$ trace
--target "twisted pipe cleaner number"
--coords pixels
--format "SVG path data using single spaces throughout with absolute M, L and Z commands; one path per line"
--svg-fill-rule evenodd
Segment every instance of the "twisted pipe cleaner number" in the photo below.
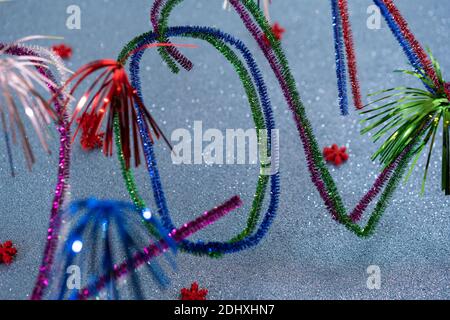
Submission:
M 258 219 L 264 197 L 264 185 L 258 184 L 255 199 L 253 206 L 255 214 L 250 214 L 246 229 L 227 243 L 214 242 L 206 243 L 200 242 L 194 243 L 186 240 L 182 242 L 182 249 L 191 253 L 200 254 L 218 254 L 234 252 L 256 245 L 267 231 L 275 215 L 278 204 L 279 188 L 279 173 L 270 176 L 271 184 L 271 199 L 269 203 L 269 207 L 259 228 L 254 235 L 250 235 L 256 226 L 256 220 Z M 224 33 L 210 28 L 190 27 L 170 28 L 170 36 L 190 36 L 208 41 L 238 67 L 238 73 L 245 74 L 245 68 L 241 68 L 239 61 L 233 52 L 222 43 L 225 42 L 236 47 L 243 55 L 250 69 L 257 86 L 263 105 L 264 120 L 269 130 L 274 129 L 274 122 L 266 87 L 261 77 L 260 72 L 249 51 L 242 42 Z M 138 120 L 141 126 L 140 131 L 143 141 L 147 141 L 144 153 L 145 153 L 155 199 L 164 226 L 170 229 L 174 228 L 168 209 L 156 163 L 153 146 L 148 137 L 144 122 Z M 249 98 L 257 128 L 265 128 L 264 122 L 259 121 L 262 117 L 258 104 L 258 98 L 253 95 L 254 89 L 247 87 L 252 86 L 250 78 L 244 82 Z M 128 44 L 121 53 L 120 57 L 127 56 L 129 51 L 137 47 L 141 47 L 156 40 L 156 34 L 150 32 L 137 37 Z M 139 62 L 142 56 L 142 51 L 135 54 L 130 65 L 132 84 L 137 90 L 140 97 L 142 98 L 139 76 Z M 137 190 L 131 170 L 122 167 L 129 191 L 139 203 L 142 199 L 136 199 Z M 268 178 L 261 175 L 259 181 L 263 181 Z M 117 146 L 120 147 L 120 140 L 116 139 Z M 268 148 L 272 146 L 268 138 Z
M 278 41 L 274 38 L 269 25 L 257 6 L 251 0 L 230 0 L 231 5 L 235 8 L 247 28 L 259 45 L 272 68 L 281 86 L 297 126 L 307 159 L 307 163 L 311 178 L 323 200 L 327 208 L 335 219 L 359 236 L 366 237 L 372 234 L 381 216 L 386 209 L 388 202 L 397 188 L 414 151 L 412 143 L 390 166 L 386 167 L 378 177 L 373 185 L 350 214 L 346 214 L 346 209 L 332 177 L 324 161 L 305 111 L 285 56 Z M 163 35 L 171 10 L 183 0 L 169 0 L 161 12 L 161 16 L 159 20 L 159 33 Z M 361 227 L 356 223 L 370 204 L 381 192 L 381 195 L 365 227 Z M 270 42 L 270 46 L 264 45 L 263 34 L 258 27 L 260 27 Z M 249 14 L 256 20 L 255 24 Z

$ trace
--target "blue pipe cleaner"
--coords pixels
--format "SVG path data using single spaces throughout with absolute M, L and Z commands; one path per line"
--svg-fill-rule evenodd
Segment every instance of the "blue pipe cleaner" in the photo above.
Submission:
M 341 114 L 344 116 L 349 114 L 348 109 L 347 81 L 346 74 L 345 59 L 341 19 L 339 14 L 339 10 L 337 0 L 331 0 L 332 13 L 334 42 L 335 50 L 335 54 L 336 70 L 338 90 L 338 97 Z

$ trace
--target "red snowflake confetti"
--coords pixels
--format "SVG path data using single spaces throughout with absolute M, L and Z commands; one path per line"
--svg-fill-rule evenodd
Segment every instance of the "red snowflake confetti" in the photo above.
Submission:
M 327 162 L 332 162 L 334 165 L 339 166 L 344 162 L 348 160 L 349 156 L 346 152 L 346 147 L 344 146 L 340 147 L 336 144 L 334 144 L 330 147 L 325 147 L 323 150 L 323 154 Z
M 99 115 L 94 113 L 90 114 L 87 113 L 76 120 L 80 125 L 80 129 L 82 133 L 80 141 L 81 145 L 84 150 L 88 151 L 99 148 L 103 147 L 103 141 L 104 133 L 96 131 L 96 125 L 99 119 Z
M 191 284 L 191 288 L 189 289 L 185 288 L 181 289 L 181 296 L 180 300 L 206 300 L 206 295 L 208 294 L 208 290 L 203 288 L 199 290 L 199 287 L 197 282 L 195 282 Z
M 63 59 L 70 59 L 72 56 L 72 48 L 69 46 L 65 44 L 60 44 L 58 45 L 53 45 L 52 48 L 53 52 L 59 56 Z
M 272 27 L 272 32 L 276 40 L 281 40 L 283 36 L 283 34 L 286 30 L 283 28 L 281 26 L 277 21 Z M 267 46 L 270 46 L 270 42 L 266 35 L 264 35 L 263 38 L 264 41 Z
M 12 263 L 13 259 L 17 253 L 17 250 L 13 245 L 12 241 L 7 241 L 3 244 L 0 243 L 0 264 L 4 263 L 8 265 Z

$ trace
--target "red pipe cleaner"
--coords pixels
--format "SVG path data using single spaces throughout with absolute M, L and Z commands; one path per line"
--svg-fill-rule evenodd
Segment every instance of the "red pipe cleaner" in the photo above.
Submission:
M 382 0 L 398 25 L 402 33 L 409 43 L 419 59 L 425 71 L 428 76 L 432 81 L 437 88 L 443 88 L 448 98 L 450 99 L 450 90 L 444 86 L 439 81 L 438 77 L 426 52 L 410 30 L 406 21 L 403 17 L 398 9 L 395 5 L 392 0 Z
M 356 109 L 362 109 L 363 107 L 360 85 L 358 78 L 357 65 L 356 56 L 354 48 L 354 43 L 352 34 L 351 25 L 349 18 L 347 0 L 339 0 L 338 4 L 341 17 L 344 40 L 347 56 L 348 71 L 351 83 L 353 98 Z

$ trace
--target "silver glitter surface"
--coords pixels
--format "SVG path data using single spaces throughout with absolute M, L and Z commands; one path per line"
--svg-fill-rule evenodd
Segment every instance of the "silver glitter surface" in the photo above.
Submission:
M 235 12 L 222 10 L 222 0 L 186 0 L 173 14 L 169 24 L 215 26 L 243 40 L 255 54 L 265 77 L 273 103 L 276 123 L 280 131 L 280 166 L 282 190 L 278 215 L 268 235 L 257 247 L 216 260 L 181 254 L 177 255 L 178 271 L 168 273 L 173 282 L 167 290 L 161 291 L 149 281 L 146 294 L 149 299 L 176 299 L 180 290 L 195 281 L 209 289 L 209 299 L 448 299 L 450 295 L 450 200 L 440 192 L 440 148 L 436 149 L 431 165 L 426 195 L 419 196 L 420 186 L 425 159 L 421 159 L 410 181 L 400 187 L 372 238 L 360 239 L 332 220 L 310 180 L 299 138 L 281 91 L 267 63 Z M 349 146 L 349 162 L 332 172 L 347 206 L 353 207 L 375 178 L 381 167 L 369 159 L 377 147 L 368 136 L 360 136 L 359 115 L 354 111 L 346 118 L 339 116 L 334 64 L 330 1 L 300 0 L 279 0 L 271 6 L 272 19 L 286 28 L 283 45 L 303 101 L 321 146 L 336 144 Z M 191 130 L 194 121 L 202 120 L 204 128 L 251 128 L 253 124 L 243 89 L 231 66 L 208 43 L 180 38 L 177 42 L 199 44 L 199 49 L 182 49 L 194 62 L 195 70 L 174 75 L 169 72 L 154 49 L 149 49 L 142 61 L 142 85 L 147 105 L 166 133 L 182 127 Z M 64 42 L 73 47 L 74 53 L 67 67 L 74 69 L 95 59 L 116 57 L 123 46 L 134 37 L 150 29 L 149 12 L 152 1 L 86 0 L 16 0 L 0 4 L 0 40 L 6 43 L 30 34 L 65 36 Z M 45 155 L 33 140 L 38 161 L 31 173 L 27 172 L 18 146 L 14 150 L 18 174 L 15 179 L 10 177 L 4 143 L 0 140 L 0 241 L 13 240 L 19 251 L 16 261 L 10 266 L 0 265 L 0 299 L 27 299 L 32 289 L 42 254 L 56 175 L 58 138 L 55 133 L 52 156 Z M 197 235 L 193 239 L 212 240 L 227 240 L 243 228 L 250 207 L 259 170 L 255 165 L 206 166 L 202 165 L 174 165 L 161 142 L 156 149 L 163 183 L 172 215 L 177 225 L 187 221 L 236 194 L 242 196 L 245 206 Z M 350 7 L 363 94 L 401 85 L 421 85 L 391 71 L 407 67 L 406 58 L 384 22 L 379 30 L 369 30 L 366 25 L 370 0 L 350 0 Z M 73 148 L 71 179 L 71 198 L 78 199 L 89 197 L 129 200 L 116 159 L 103 157 L 99 152 L 84 153 L 77 142 Z M 421 43 L 430 47 L 441 64 L 444 74 L 450 71 L 449 41 L 450 1 L 397 0 L 396 3 Z M 137 170 L 137 181 L 145 201 L 154 206 L 148 175 L 143 167 Z M 71 3 L 81 7 L 81 30 L 68 30 L 66 9 Z M 369 265 L 378 265 L 381 271 L 381 290 L 369 290 L 366 284 Z

